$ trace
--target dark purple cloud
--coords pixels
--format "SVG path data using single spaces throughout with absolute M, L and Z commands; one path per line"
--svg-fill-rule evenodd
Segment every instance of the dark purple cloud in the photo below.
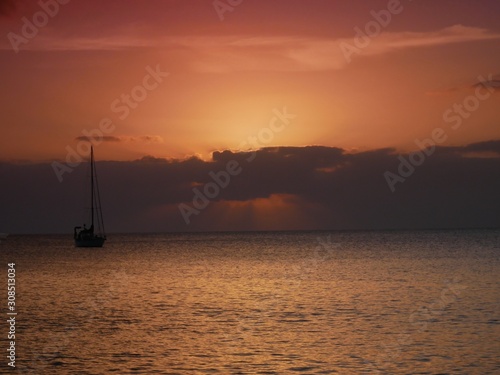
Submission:
M 482 82 L 479 82 L 472 86 L 474 87 L 483 86 L 489 89 L 492 89 L 496 91 L 500 90 L 500 75 L 491 76 L 490 74 L 490 77 Z
M 244 215 L 233 210 L 227 202 L 245 202 L 277 196 L 285 197 L 284 201 L 297 206 L 300 210 L 305 228 L 330 229 L 437 228 L 500 227 L 500 141 L 493 140 L 457 147 L 439 147 L 391 192 L 384 175 L 388 170 L 396 174 L 401 163 L 393 149 L 382 149 L 353 153 L 338 148 L 317 146 L 264 148 L 254 152 L 214 152 L 212 161 L 205 161 L 195 158 L 184 160 L 170 160 L 147 157 L 131 162 L 105 161 L 97 163 L 105 220 L 109 231 L 180 231 L 220 229 L 256 229 L 250 210 Z M 83 198 L 86 165 L 81 165 L 72 172 L 65 174 L 63 182 L 59 183 L 50 164 L 19 165 L 3 163 L 0 167 L 0 202 L 1 210 L 0 227 L 3 232 L 70 232 L 73 225 L 80 223 Z M 214 179 L 210 175 L 227 169 L 228 163 L 238 162 L 239 171 L 211 202 L 207 208 L 192 216 L 190 225 L 186 225 L 178 208 L 180 203 L 192 206 L 193 188 L 202 189 Z M 489 156 L 471 157 L 470 153 L 487 152 Z M 409 155 L 400 155 L 407 161 Z
M 100 141 L 107 142 L 122 142 L 123 140 L 122 138 L 114 136 L 102 136 L 100 139 Z M 76 137 L 75 140 L 80 141 L 89 141 L 89 142 L 93 141 L 93 138 L 90 138 L 86 136 L 78 136 L 80 137 Z

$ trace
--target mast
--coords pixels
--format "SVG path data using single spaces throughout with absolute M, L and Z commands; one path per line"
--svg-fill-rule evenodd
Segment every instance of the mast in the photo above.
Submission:
M 90 155 L 89 159 L 90 167 L 90 185 L 91 193 L 90 191 L 91 208 L 90 206 L 91 214 L 91 226 L 87 230 L 85 222 L 89 217 L 85 218 L 83 229 L 80 227 L 74 227 L 74 238 L 76 247 L 101 247 L 106 239 L 104 232 L 104 228 L 102 218 L 102 211 L 100 205 L 100 200 L 98 183 L 97 172 L 95 167 L 95 163 L 92 143 L 90 146 Z M 95 222 L 98 228 L 98 234 L 95 233 L 94 228 Z M 86 206 L 85 210 L 88 214 L 88 209 Z M 98 218 L 95 218 L 96 214 Z
M 90 160 L 91 166 L 91 223 L 92 233 L 94 229 L 94 162 L 93 151 L 93 147 L 91 144 L 91 156 Z

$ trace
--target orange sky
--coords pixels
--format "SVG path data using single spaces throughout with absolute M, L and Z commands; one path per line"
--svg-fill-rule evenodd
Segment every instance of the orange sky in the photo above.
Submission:
M 73 1 L 61 6 L 34 38 L 18 45 L 18 54 L 13 49 L 8 33 L 22 35 L 23 17 L 31 21 L 40 8 L 39 4 L 20 1 L 16 7 L 4 7 L 0 27 L 3 37 L 0 42 L 2 136 L 0 140 L 0 160 L 46 161 L 65 158 L 67 145 L 75 148 L 83 131 L 97 128 L 102 118 L 111 118 L 116 128 L 107 135 L 115 138 L 99 151 L 100 159 L 131 160 L 145 156 L 182 158 L 192 155 L 208 158 L 213 150 L 238 149 L 247 139 L 269 126 L 274 110 L 285 108 L 296 116 L 293 122 L 269 141 L 256 146 L 283 145 L 322 145 L 361 150 L 384 147 L 415 148 L 414 139 L 429 137 L 434 128 L 447 126 L 442 113 L 474 92 L 472 86 L 480 75 L 497 77 L 500 58 L 500 27 L 496 21 L 499 7 L 496 1 L 455 1 L 452 11 L 441 2 L 427 1 L 400 4 L 388 25 L 370 39 L 370 44 L 345 59 L 341 45 L 354 45 L 355 27 L 363 29 L 375 18 L 370 11 L 383 12 L 388 8 L 387 1 L 360 2 L 309 1 L 244 2 L 224 14 L 222 22 L 210 1 L 151 1 L 146 3 L 130 1 Z M 458 130 L 449 133 L 448 144 L 462 144 L 500 137 L 498 99 L 496 95 L 484 101 Z M 148 66 L 170 74 L 122 119 L 111 104 L 143 83 Z
M 0 0 L 0 107 L 2 134 L 0 138 L 1 230 L 12 233 L 67 232 L 68 222 L 79 223 L 77 201 L 85 171 L 59 162 L 83 161 L 88 155 L 88 137 L 99 137 L 95 145 L 108 229 L 112 231 L 156 231 L 490 227 L 498 225 L 498 169 L 500 137 L 500 30 L 498 1 L 372 0 L 368 1 L 300 0 L 189 0 L 85 0 Z M 237 159 L 243 171 L 206 203 L 207 207 L 195 210 L 197 193 L 213 183 L 210 173 L 220 172 Z M 408 153 L 425 146 L 428 138 L 437 137 L 440 148 L 414 171 L 402 172 L 402 160 L 418 157 Z

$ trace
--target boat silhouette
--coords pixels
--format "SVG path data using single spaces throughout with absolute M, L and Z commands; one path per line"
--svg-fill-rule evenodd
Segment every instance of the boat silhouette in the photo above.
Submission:
M 100 199 L 98 184 L 93 151 L 93 146 L 91 146 L 90 155 L 90 219 L 91 223 L 88 229 L 84 223 L 83 227 L 79 226 L 74 227 L 74 239 L 76 247 L 102 247 L 106 238 L 102 214 Z

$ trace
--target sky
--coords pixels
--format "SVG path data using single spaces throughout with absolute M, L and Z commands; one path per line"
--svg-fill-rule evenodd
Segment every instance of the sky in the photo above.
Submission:
M 162 0 L 139 1 L 53 0 L 31 1 L 0 0 L 0 124 L 0 232 L 23 233 L 66 233 L 79 223 L 89 142 L 94 145 L 100 181 L 104 218 L 109 231 L 157 231 L 446 228 L 500 226 L 500 44 L 500 2 L 491 0 L 418 1 L 254 0 Z

